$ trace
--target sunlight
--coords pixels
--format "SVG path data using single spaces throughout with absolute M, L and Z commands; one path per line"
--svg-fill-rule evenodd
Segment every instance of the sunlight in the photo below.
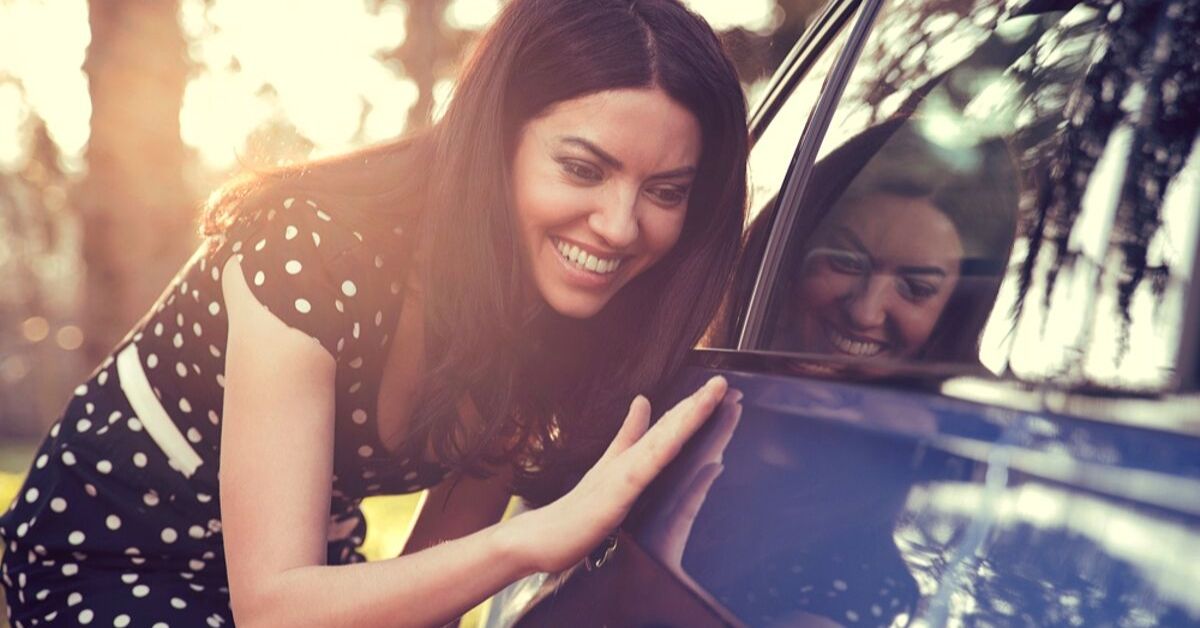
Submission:
M 34 2 L 27 0 L 0 1 L 0 83 L 8 89 L 10 76 L 24 88 L 17 91 L 27 106 L 16 106 L 15 122 L 10 91 L 0 91 L 0 152 L 0 166 L 10 167 L 24 160 L 27 149 L 22 133 L 13 132 L 33 114 L 44 119 L 49 134 L 63 154 L 63 165 L 69 172 L 82 169 L 82 153 L 88 138 L 91 109 L 86 78 L 81 69 L 90 35 L 86 0 L 57 0 L 53 2 Z
M 235 164 L 236 152 L 250 132 L 270 116 L 271 108 L 267 102 L 255 96 L 253 87 L 245 77 L 228 72 L 208 72 L 192 80 L 186 87 L 180 115 L 181 135 L 185 143 L 198 149 L 207 165 L 221 170 Z
M 466 30 L 478 30 L 488 25 L 498 13 L 501 7 L 501 0 L 453 0 L 447 7 L 444 15 L 446 22 L 455 28 Z
M 386 1 L 373 13 L 369 1 L 316 0 L 299 4 L 285 0 L 181 0 L 179 18 L 195 70 L 185 90 L 180 117 L 182 141 L 197 152 L 205 168 L 224 172 L 254 150 L 245 145 L 257 128 L 294 126 L 297 133 L 313 143 L 311 156 L 320 156 L 403 134 L 409 110 L 418 98 L 417 85 L 404 75 L 402 66 L 386 57 L 406 40 L 407 3 Z M 0 4 L 0 158 L 0 167 L 12 169 L 23 163 L 28 147 L 26 124 L 32 114 L 45 120 L 49 134 L 63 153 L 67 171 L 81 171 L 92 109 L 82 66 L 90 36 L 86 0 L 33 1 L 15 0 Z M 688 0 L 687 4 L 720 31 L 739 27 L 763 34 L 777 27 L 782 15 L 774 0 L 753 0 L 735 5 L 721 0 Z M 503 0 L 453 0 L 446 6 L 444 18 L 451 28 L 473 31 L 487 27 L 503 5 Z M 435 118 L 444 110 L 452 84 L 442 79 L 435 88 Z
M 12 132 L 0 133 L 0 170 L 13 170 L 21 166 L 25 156 L 27 141 L 21 131 L 28 119 L 29 111 L 20 88 L 14 83 L 0 83 L 0 129 L 12 130 Z
M 784 15 L 774 0 L 743 0 L 739 2 L 729 2 L 729 0 L 684 0 L 684 4 L 705 18 L 714 29 L 720 31 L 738 27 L 761 34 L 769 33 L 779 26 Z
M 727 30 L 738 27 L 761 34 L 765 34 L 777 28 L 783 17 L 782 11 L 777 7 L 775 0 L 747 0 L 735 3 L 724 0 L 684 0 L 684 4 L 705 18 L 715 30 Z M 446 7 L 445 20 L 453 27 L 466 30 L 478 30 L 486 26 L 494 19 L 503 4 L 498 0 L 454 0 Z
M 273 120 L 286 121 L 314 145 L 313 156 L 331 153 L 400 133 L 409 107 L 416 98 L 414 85 L 404 82 L 382 57 L 405 42 L 405 6 L 388 3 L 373 15 L 364 3 L 327 0 L 297 4 L 281 0 L 217 0 L 206 7 L 202 0 L 184 0 L 180 21 L 191 40 L 190 55 L 203 69 L 189 86 L 180 118 L 184 142 L 196 148 L 207 165 L 218 170 L 230 167 L 244 148 L 243 141 L 253 130 Z

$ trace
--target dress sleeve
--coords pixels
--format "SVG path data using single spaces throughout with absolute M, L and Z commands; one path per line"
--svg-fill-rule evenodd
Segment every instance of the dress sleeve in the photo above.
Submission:
M 317 340 L 335 359 L 339 359 L 352 337 L 358 311 L 355 301 L 359 280 L 354 263 L 357 258 L 348 254 L 362 237 L 323 210 L 315 201 L 301 197 L 287 197 L 267 201 L 254 220 L 231 230 L 226 239 L 232 255 L 237 257 L 249 288 L 257 300 L 287 325 Z

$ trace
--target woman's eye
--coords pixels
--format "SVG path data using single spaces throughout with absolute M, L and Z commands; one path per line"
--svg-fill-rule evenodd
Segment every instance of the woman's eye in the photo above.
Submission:
M 586 163 L 573 160 L 559 160 L 560 165 L 565 172 L 572 177 L 585 182 L 596 182 L 602 179 L 602 173 L 594 167 Z
M 831 269 L 837 272 L 848 274 L 861 274 L 867 271 L 867 264 L 860 256 L 845 252 L 838 252 L 829 252 L 826 256 L 827 262 Z
M 659 203 L 668 206 L 673 206 L 682 203 L 687 197 L 687 191 L 683 189 L 671 187 L 650 188 L 649 192 Z
M 923 301 L 935 295 L 938 291 L 938 286 L 922 281 L 903 277 L 899 279 L 899 291 L 906 299 L 916 302 Z

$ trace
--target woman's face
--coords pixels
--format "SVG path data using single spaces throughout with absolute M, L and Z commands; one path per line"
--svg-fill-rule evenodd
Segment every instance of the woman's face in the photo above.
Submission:
M 789 334 L 794 350 L 872 358 L 904 359 L 913 357 L 924 347 L 958 281 L 963 248 L 954 224 L 926 198 L 913 198 L 878 192 L 848 202 L 827 219 L 805 261 L 791 295 L 794 318 Z
M 533 282 L 543 300 L 560 314 L 576 318 L 595 316 L 620 288 L 661 259 L 676 244 L 685 221 L 691 185 L 701 152 L 701 131 L 695 116 L 657 88 L 608 90 L 557 103 L 540 116 L 528 122 L 518 136 L 512 170 L 514 205 Z

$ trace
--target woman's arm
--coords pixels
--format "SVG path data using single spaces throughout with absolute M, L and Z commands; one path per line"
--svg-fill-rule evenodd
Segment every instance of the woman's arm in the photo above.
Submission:
M 708 416 L 725 391 L 724 382 L 717 379 L 671 410 L 648 433 L 649 403 L 639 396 L 609 450 L 572 492 L 548 506 L 412 554 L 372 563 L 337 566 L 324 566 L 331 489 L 335 361 L 316 341 L 284 324 L 253 298 L 235 258 L 228 263 L 222 280 L 229 320 L 220 480 L 226 561 L 236 623 L 247 626 L 357 626 L 437 625 L 452 619 L 509 583 L 536 571 L 558 571 L 576 562 L 622 520 L 638 494 Z
M 236 260 L 229 261 L 222 279 L 229 321 L 221 460 L 221 496 L 226 555 L 233 606 L 238 625 L 327 626 L 353 622 L 359 626 L 437 623 L 471 607 L 476 602 L 524 573 L 524 568 L 497 543 L 492 532 L 484 532 L 407 558 L 349 566 L 325 566 L 332 469 L 335 364 L 332 357 L 313 339 L 285 325 L 252 296 Z

